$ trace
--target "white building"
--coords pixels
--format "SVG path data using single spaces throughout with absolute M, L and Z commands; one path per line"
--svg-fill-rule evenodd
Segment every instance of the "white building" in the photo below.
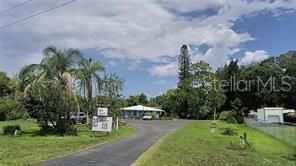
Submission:
M 258 121 L 265 123 L 282 123 L 284 122 L 284 118 L 283 117 L 284 113 L 293 112 L 295 112 L 295 110 L 291 109 L 285 109 L 281 107 L 266 107 L 258 109 L 257 108 L 258 117 Z
M 138 106 L 133 106 L 120 109 L 123 111 L 124 117 L 126 119 L 133 118 L 137 118 L 141 119 L 145 114 L 151 113 L 155 113 L 157 119 L 158 117 L 159 119 L 160 114 L 165 111 L 157 108 L 149 107 L 148 107 L 140 105 L 136 105 Z

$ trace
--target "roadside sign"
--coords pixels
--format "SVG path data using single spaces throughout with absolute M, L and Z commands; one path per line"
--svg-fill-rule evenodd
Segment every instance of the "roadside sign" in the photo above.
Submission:
M 92 127 L 92 131 L 105 132 L 111 132 L 112 130 L 112 117 L 100 117 L 94 116 L 93 119 Z
M 97 115 L 100 116 L 107 116 L 108 114 L 108 108 L 100 107 L 98 109 Z

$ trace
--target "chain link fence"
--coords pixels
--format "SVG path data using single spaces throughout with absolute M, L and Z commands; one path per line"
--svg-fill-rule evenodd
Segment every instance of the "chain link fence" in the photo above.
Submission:
M 292 123 L 263 123 L 258 121 L 254 119 L 249 118 L 245 118 L 245 123 L 249 126 L 253 128 L 255 128 L 263 132 L 272 136 L 288 143 L 292 145 L 296 146 L 296 124 Z

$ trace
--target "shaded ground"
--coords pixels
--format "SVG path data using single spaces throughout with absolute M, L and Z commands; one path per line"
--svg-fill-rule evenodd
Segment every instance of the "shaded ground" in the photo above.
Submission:
M 166 134 L 179 128 L 193 121 L 180 120 L 176 121 L 159 121 L 155 120 L 149 121 L 135 120 L 131 120 L 133 121 L 128 121 L 128 123 L 138 128 L 138 131 L 133 135 L 129 137 L 113 142 L 98 146 L 88 150 L 65 157 L 49 161 L 39 164 L 45 166 L 56 165 L 63 166 L 61 165 L 82 166 L 98 165 L 103 166 L 115 166 L 130 165 L 144 152 L 158 140 Z

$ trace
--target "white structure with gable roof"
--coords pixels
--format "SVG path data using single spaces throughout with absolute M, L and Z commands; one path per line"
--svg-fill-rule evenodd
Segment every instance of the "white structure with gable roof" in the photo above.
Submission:
M 265 107 L 263 108 L 257 109 L 258 117 L 258 121 L 265 123 L 284 123 L 284 119 L 283 117 L 284 113 L 293 112 L 295 112 L 295 110 L 291 109 L 285 109 L 281 107 Z
M 124 117 L 125 119 L 134 118 L 141 118 L 146 114 L 150 113 L 154 113 L 156 114 L 156 118 L 159 118 L 160 114 L 166 111 L 157 108 L 142 106 L 144 105 L 136 105 L 138 106 L 133 106 L 120 109 L 123 110 Z

